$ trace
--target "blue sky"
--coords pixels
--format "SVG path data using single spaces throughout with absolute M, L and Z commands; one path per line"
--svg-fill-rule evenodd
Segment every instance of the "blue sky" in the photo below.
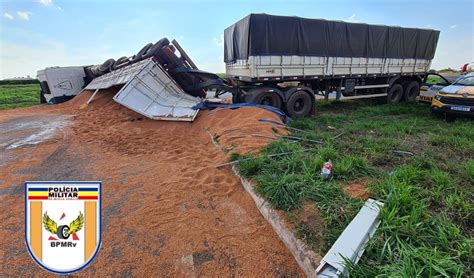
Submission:
M 36 70 L 49 66 L 83 65 L 100 63 L 111 57 L 116 58 L 132 55 L 148 42 L 155 42 L 162 37 L 176 38 L 196 63 L 200 69 L 216 72 L 224 72 L 222 35 L 225 28 L 250 13 L 264 13 L 369 23 L 435 29 L 441 31 L 435 58 L 431 68 L 439 69 L 449 67 L 459 69 L 462 64 L 474 61 L 474 5 L 472 1 L 426 1 L 422 0 L 370 1 L 204 1 L 117 0 L 113 1 L 72 0 L 0 0 L 1 5 L 0 34 L 0 79 L 27 75 L 36 76 Z

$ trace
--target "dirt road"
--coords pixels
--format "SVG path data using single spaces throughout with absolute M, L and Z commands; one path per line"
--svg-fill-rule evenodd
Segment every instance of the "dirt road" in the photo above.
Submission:
M 256 133 L 272 135 L 272 124 L 256 122 L 261 118 L 278 120 L 274 114 L 264 110 L 253 108 L 243 108 L 236 110 L 202 111 L 194 123 L 171 123 L 151 121 L 111 101 L 112 92 L 105 92 L 87 108 L 84 104 L 89 95 L 83 94 L 69 103 L 54 107 L 40 107 L 0 112 L 0 201 L 2 205 L 0 216 L 1 229 L 0 244 L 0 274 L 19 276 L 48 274 L 37 266 L 29 256 L 24 243 L 24 207 L 22 183 L 26 180 L 103 180 L 103 218 L 102 247 L 96 259 L 78 275 L 125 276 L 171 276 L 303 276 L 292 256 L 257 210 L 253 202 L 229 168 L 215 169 L 215 165 L 227 161 L 226 155 L 212 144 L 211 137 L 218 138 L 224 149 L 233 149 L 243 152 L 257 150 L 268 142 L 268 138 L 239 136 Z

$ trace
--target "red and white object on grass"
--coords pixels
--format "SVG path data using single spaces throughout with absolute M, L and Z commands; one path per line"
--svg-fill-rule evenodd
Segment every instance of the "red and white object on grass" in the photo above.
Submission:
M 325 162 L 323 166 L 321 171 L 321 175 L 325 181 L 326 180 L 328 179 L 332 176 L 332 172 L 333 166 L 331 160 L 327 160 L 329 161 Z

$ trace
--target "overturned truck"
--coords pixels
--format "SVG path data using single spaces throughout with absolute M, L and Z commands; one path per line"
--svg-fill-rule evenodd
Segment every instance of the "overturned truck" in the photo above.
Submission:
M 260 14 L 251 14 L 225 29 L 224 35 L 224 59 L 226 66 L 226 78 L 221 78 L 215 74 L 200 70 L 176 41 L 169 42 L 165 37 L 154 44 L 147 44 L 136 55 L 108 60 L 99 65 L 69 68 L 48 68 L 38 72 L 42 91 L 42 101 L 55 103 L 71 98 L 85 88 L 97 90 L 119 85 L 125 85 L 133 79 L 137 80 L 138 72 L 151 74 L 150 78 L 142 76 L 141 85 L 144 79 L 152 82 L 153 86 L 140 86 L 141 90 L 148 89 L 148 93 L 132 95 L 148 98 L 145 102 L 162 101 L 159 106 L 180 107 L 181 114 L 192 103 L 204 100 L 210 90 L 218 97 L 226 93 L 232 93 L 234 103 L 255 103 L 273 106 L 284 111 L 291 117 L 303 117 L 315 112 L 316 94 L 326 98 L 335 93 L 336 99 L 351 98 L 386 97 L 387 102 L 414 101 L 418 95 L 421 82 L 428 71 L 436 49 L 439 31 L 344 22 Z M 142 113 L 152 118 L 163 119 L 175 119 L 173 109 L 168 109 L 169 116 L 164 117 Z M 196 115 L 188 111 L 185 118 L 192 119 Z M 172 82 L 177 89 L 169 90 L 167 86 Z M 187 100 L 186 105 L 179 105 L 178 99 Z M 183 93 L 195 98 L 182 97 Z M 129 96 L 126 101 L 135 101 Z M 132 86 L 123 86 L 131 90 Z M 139 63 L 143 68 L 136 67 Z M 172 104 L 165 102 L 171 100 Z

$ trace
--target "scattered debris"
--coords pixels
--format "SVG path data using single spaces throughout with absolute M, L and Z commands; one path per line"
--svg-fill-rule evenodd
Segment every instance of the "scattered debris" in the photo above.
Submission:
M 324 142 L 316 140 L 309 139 L 301 137 L 290 136 L 284 135 L 276 135 L 279 137 L 291 139 L 303 141 L 306 141 L 319 144 L 323 144 Z
M 413 156 L 416 155 L 412 152 L 407 151 L 395 150 L 390 151 L 395 154 L 397 154 L 403 156 Z
M 251 134 L 251 136 L 258 137 L 273 139 L 278 139 L 274 136 L 271 136 L 259 134 Z
M 218 140 L 218 136 L 214 135 L 212 135 L 209 131 L 208 133 L 211 139 L 211 141 L 215 147 L 222 151 L 222 150 L 218 143 L 217 138 Z
M 333 168 L 331 160 L 330 160 L 326 162 L 325 162 L 323 166 L 321 171 L 321 175 L 324 180 L 328 180 L 332 175 L 332 168 Z
M 333 137 L 332 138 L 332 139 L 336 139 L 340 137 L 346 133 L 347 132 L 344 132 L 340 133 L 337 135 Z
M 86 105 L 89 105 L 93 100 L 96 95 L 99 91 L 101 89 L 97 88 L 89 99 L 86 103 Z
M 279 134 L 275 135 L 278 137 L 292 140 L 303 141 L 311 142 L 312 143 L 323 144 L 324 142 L 316 140 L 309 139 L 301 137 L 292 136 L 284 135 L 277 135 Z M 258 137 L 260 137 L 272 139 L 277 139 L 276 137 L 272 136 L 257 134 L 251 134 L 251 136 Z
M 248 136 L 246 135 L 233 135 L 229 136 L 225 136 L 225 138 L 232 139 L 240 138 L 244 138 Z
M 339 277 L 343 275 L 348 275 L 346 265 L 347 260 L 353 263 L 357 263 L 362 255 L 366 245 L 370 238 L 374 235 L 376 230 L 380 223 L 379 216 L 380 211 L 384 204 L 382 202 L 369 198 L 359 212 L 345 229 L 324 257 L 317 269 L 318 277 Z

